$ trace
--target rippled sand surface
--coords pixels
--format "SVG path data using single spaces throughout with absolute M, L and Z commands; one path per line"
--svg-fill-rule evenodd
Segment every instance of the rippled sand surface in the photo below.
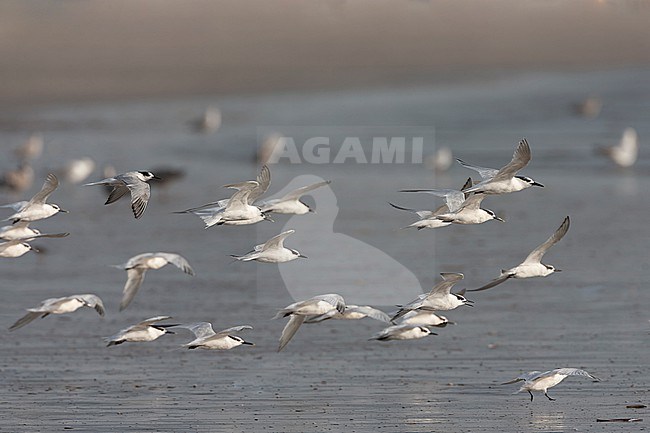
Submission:
M 40 179 L 72 157 L 91 156 L 100 164 L 112 163 L 121 171 L 169 166 L 185 170 L 185 177 L 164 190 L 155 189 L 143 219 L 134 221 L 126 201 L 103 207 L 105 196 L 101 188 L 63 185 L 50 198 L 71 212 L 33 225 L 45 231 L 70 231 L 69 238 L 36 241 L 46 252 L 0 261 L 3 301 L 0 307 L 0 326 L 6 330 L 26 309 L 46 298 L 93 292 L 104 298 L 108 313 L 102 320 L 91 310 L 40 320 L 14 332 L 0 332 L 0 431 L 285 431 L 416 432 L 445 431 L 640 431 L 648 423 L 601 424 L 597 418 L 648 418 L 646 409 L 626 409 L 626 404 L 647 403 L 648 323 L 648 200 L 650 165 L 647 149 L 650 88 L 647 69 L 583 74 L 532 74 L 497 80 L 392 90 L 298 94 L 46 106 L 3 111 L 0 139 L 6 153 L 35 129 L 46 137 L 45 155 L 35 164 Z M 258 167 L 252 161 L 258 135 L 270 130 L 295 131 L 298 126 L 317 134 L 327 128 L 334 144 L 349 135 L 362 136 L 392 128 L 405 135 L 417 130 L 470 163 L 498 167 L 508 161 L 519 138 L 528 137 L 534 158 L 524 172 L 547 186 L 502 197 L 490 197 L 483 202 L 508 222 L 416 232 L 397 229 L 411 222 L 411 216 L 388 207 L 387 201 L 424 208 L 440 203 L 433 197 L 398 194 L 400 188 L 459 186 L 471 172 L 454 165 L 446 175 L 435 175 L 420 164 L 279 164 L 272 166 L 272 194 L 301 174 L 329 179 L 339 213 L 328 212 L 329 197 L 306 197 L 318 211 L 295 222 L 306 228 L 328 216 L 331 234 L 378 249 L 405 269 L 405 284 L 388 293 L 406 302 L 438 281 L 440 271 L 464 272 L 466 278 L 457 288 L 475 288 L 498 275 L 499 269 L 517 264 L 556 229 L 566 215 L 571 215 L 571 231 L 544 259 L 564 271 L 544 279 L 507 282 L 497 288 L 471 295 L 476 308 L 460 308 L 445 315 L 459 324 L 438 330 L 438 336 L 416 341 L 382 343 L 367 340 L 382 324 L 368 320 L 304 326 L 281 354 L 274 352 L 284 321 L 270 321 L 275 311 L 312 290 L 318 293 L 349 291 L 349 302 L 374 304 L 367 284 L 377 275 L 394 276 L 376 255 L 350 256 L 347 248 L 332 253 L 339 261 L 312 267 L 314 287 L 284 286 L 284 269 L 296 271 L 304 262 L 284 263 L 282 273 L 273 265 L 231 262 L 229 254 L 239 254 L 292 224 L 285 215 L 255 226 L 203 228 L 198 218 L 170 213 L 227 196 L 222 184 L 254 177 Z M 107 349 L 101 338 L 143 318 L 169 313 L 178 322 L 209 320 L 218 328 L 250 323 L 255 328 L 244 336 L 257 345 L 221 352 L 175 350 L 190 337 L 182 331 L 149 344 L 125 344 Z M 173 251 L 185 255 L 198 274 L 193 278 L 169 267 L 149 272 L 141 290 L 127 310 L 117 311 L 126 273 L 108 266 L 147 251 Z M 527 394 L 511 395 L 517 387 L 497 385 L 525 371 L 580 366 L 604 380 L 598 384 L 572 377 L 548 393 L 558 399 L 553 403 L 538 394 L 531 404 Z M 641 141 L 640 162 L 632 170 L 616 170 L 591 152 L 593 144 L 615 143 L 626 126 L 636 127 Z M 224 127 L 214 135 L 192 135 L 185 123 L 210 104 L 220 105 Z M 598 119 L 577 118 L 570 106 L 591 94 L 599 94 L 605 104 Z M 306 235 L 286 242 L 308 256 L 317 248 Z M 2 193 L 2 203 L 24 198 Z M 424 153 L 432 153 L 433 141 L 426 139 Z M 2 158 L 2 170 L 12 166 L 9 158 Z M 363 296 L 355 296 L 354 287 L 364 288 Z

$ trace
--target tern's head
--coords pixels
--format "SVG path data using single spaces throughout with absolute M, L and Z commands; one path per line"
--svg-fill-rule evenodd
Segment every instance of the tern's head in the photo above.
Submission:
M 484 209 L 485 212 L 492 217 L 492 219 L 502 222 L 505 222 L 502 218 L 498 217 L 493 211 L 488 209 Z
M 27 243 L 21 243 L 21 245 L 29 251 L 31 250 L 32 251 L 36 253 L 41 252 L 36 248 Z
M 51 203 L 49 203 L 50 206 L 58 212 L 67 213 L 68 213 L 68 211 L 61 208 L 60 207 L 59 205 Z
M 460 303 L 462 305 L 466 305 L 470 307 L 473 307 L 473 301 L 466 298 L 464 296 L 465 289 L 464 289 L 459 293 L 451 293 L 452 296 L 455 296 Z
M 295 256 L 299 258 L 308 258 L 308 257 L 303 255 L 298 251 L 294 249 L 290 249 L 291 253 Z
M 527 183 L 531 186 L 545 187 L 544 186 L 544 185 L 533 180 L 532 178 L 524 176 L 517 176 L 515 177 Z
M 242 345 L 249 345 L 254 346 L 254 343 L 248 342 L 241 338 L 241 337 L 230 335 L 228 335 L 228 338 L 240 343 Z
M 424 326 L 419 326 L 421 327 L 418 327 L 420 332 L 426 336 L 433 336 L 437 335 L 437 334 L 433 332 L 428 328 Z
M 160 180 L 160 178 L 156 176 L 152 173 L 148 171 L 138 171 L 138 177 L 143 181 L 147 181 L 151 179 L 156 179 Z
M 557 269 L 552 265 L 543 264 L 543 265 L 547 270 L 549 274 L 555 272 L 561 272 L 561 269 Z

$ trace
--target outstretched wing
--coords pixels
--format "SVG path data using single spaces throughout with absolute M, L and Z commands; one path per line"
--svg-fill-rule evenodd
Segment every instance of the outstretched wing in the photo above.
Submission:
M 580 376 L 587 377 L 595 381 L 600 381 L 600 379 L 592 375 L 586 371 L 581 369 L 573 368 L 561 368 L 553 370 L 552 369 L 552 373 L 558 374 L 566 376 Z
M 220 331 L 215 334 L 215 335 L 220 336 L 226 335 L 244 330 L 248 330 L 253 329 L 253 327 L 249 325 L 240 325 L 232 327 Z
M 503 274 L 503 275 L 476 289 L 472 289 L 466 290 L 470 292 L 481 291 L 486 290 L 496 286 L 502 283 L 508 279 L 512 276 L 508 274 Z
M 109 195 L 105 203 L 105 205 L 107 205 L 115 202 L 125 195 L 125 194 L 129 193 L 129 188 L 125 185 L 117 185 L 113 187 L 113 188 L 109 194 Z
M 323 186 L 330 184 L 332 182 L 329 180 L 320 182 L 294 190 L 294 191 L 290 192 L 278 200 L 281 201 L 298 199 L 303 195 L 311 191 Z
M 215 333 L 210 322 L 197 322 L 196 323 L 179 325 L 175 326 L 178 328 L 182 328 L 190 330 L 194 334 L 197 339 L 204 338 L 215 335 Z
M 464 167 L 475 171 L 479 173 L 479 174 L 483 180 L 489 180 L 493 178 L 500 171 L 497 169 L 489 168 L 477 166 L 472 165 L 467 163 L 460 159 L 456 161 Z M 469 187 L 473 186 L 470 183 Z M 467 188 L 462 188 L 465 189 Z
M 59 183 L 57 178 L 53 173 L 48 174 L 44 183 L 41 190 L 35 195 L 30 199 L 29 204 L 41 203 L 39 204 L 45 203 L 50 194 L 58 187 Z
M 283 330 L 279 341 L 278 352 L 282 350 L 288 343 L 296 333 L 299 328 L 305 320 L 305 316 L 300 316 L 292 314 L 288 322 L 285 326 Z
M 105 310 L 103 302 L 99 297 L 93 294 L 83 294 L 81 295 L 75 295 L 74 297 L 81 300 L 85 305 L 91 308 L 94 308 L 100 316 L 105 316 Z
M 296 232 L 294 231 L 296 230 L 290 229 L 275 236 L 263 244 L 261 250 L 278 249 L 283 248 L 283 243 L 286 237 Z M 257 246 L 255 248 L 257 251 Z
M 376 320 L 384 322 L 389 323 L 391 319 L 389 315 L 382 311 L 369 306 L 356 306 L 358 307 L 353 307 L 346 309 L 346 311 L 351 310 L 359 312 L 364 314 L 368 317 Z
M 450 212 L 456 212 L 460 209 L 462 205 L 465 200 L 465 194 L 460 191 L 449 189 L 442 189 L 438 190 L 434 189 L 413 189 L 409 190 L 402 190 L 399 192 L 421 192 L 431 194 L 440 197 L 444 197 L 446 201 L 446 204 Z
M 270 170 L 265 164 L 261 169 L 256 179 L 258 184 L 251 192 L 248 199 L 249 203 L 253 203 L 268 190 L 271 180 Z
M 494 181 L 503 180 L 511 179 L 514 175 L 528 164 L 531 158 L 531 151 L 527 139 L 523 138 L 519 143 L 513 154 L 513 156 L 510 162 L 500 169 L 493 179 Z
M 437 284 L 433 287 L 429 293 L 430 296 L 435 294 L 440 295 L 445 295 L 449 294 L 451 289 L 456 283 L 464 278 L 464 275 L 461 273 L 441 273 L 442 278 L 443 276 L 443 281 Z
M 568 230 L 570 225 L 570 219 L 568 215 L 563 221 L 559 228 L 555 231 L 553 235 L 549 237 L 546 241 L 533 250 L 526 258 L 523 263 L 539 263 L 544 255 L 552 246 L 558 242 L 564 237 Z
M 135 267 L 133 268 L 127 269 L 127 281 L 124 287 L 122 299 L 120 305 L 120 311 L 124 310 L 131 302 L 141 285 L 143 281 L 146 271 L 146 269 L 139 267 Z
M 39 312 L 32 312 L 30 311 L 22 317 L 15 322 L 9 329 L 9 331 L 14 331 L 12 330 L 18 329 L 24 326 L 38 318 L 42 316 L 47 315 L 47 313 Z
M 192 268 L 189 263 L 185 258 L 178 254 L 172 253 L 159 252 L 159 253 L 154 254 L 163 258 L 177 267 L 187 274 L 194 276 L 195 274 Z

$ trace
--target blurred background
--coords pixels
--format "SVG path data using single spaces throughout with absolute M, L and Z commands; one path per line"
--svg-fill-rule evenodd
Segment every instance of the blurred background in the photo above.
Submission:
M 650 5 L 644 0 L 581 0 L 568 2 L 557 0 L 438 1 L 336 0 L 309 2 L 290 0 L 268 1 L 226 1 L 118 0 L 107 2 L 88 0 L 7 0 L 0 3 L 0 103 L 4 106 L 17 103 L 235 93 L 274 92 L 289 90 L 403 85 L 526 71 L 598 70 L 646 65 L 650 59 Z

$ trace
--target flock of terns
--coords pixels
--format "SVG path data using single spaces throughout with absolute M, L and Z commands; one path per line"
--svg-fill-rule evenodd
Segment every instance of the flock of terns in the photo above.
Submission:
M 446 272 L 441 274 L 442 280 L 429 292 L 399 306 L 396 312 L 387 313 L 369 306 L 348 305 L 339 294 L 324 294 L 291 304 L 280 310 L 274 318 L 289 318 L 279 340 L 278 352 L 284 348 L 304 323 L 316 323 L 331 319 L 357 320 L 367 317 L 391 324 L 369 339 L 382 341 L 417 339 L 436 334 L 431 329 L 453 323 L 438 313 L 466 305 L 471 307 L 474 302 L 465 298 L 465 290 L 455 293 L 450 292 L 454 285 L 465 277 L 459 273 Z M 503 221 L 493 211 L 479 207 L 486 197 L 520 191 L 533 186 L 544 187 L 538 181 L 517 174 L 531 161 L 531 151 L 527 140 L 523 139 L 516 148 L 511 161 L 500 169 L 480 167 L 458 160 L 462 166 L 478 172 L 482 180 L 475 183 L 470 177 L 460 190 L 444 189 L 409 189 L 402 192 L 431 194 L 445 198 L 445 204 L 436 210 L 413 210 L 390 204 L 395 208 L 415 213 L 420 219 L 408 226 L 419 229 L 444 227 L 453 224 L 479 224 L 492 220 Z M 267 166 L 263 166 L 256 180 L 224 185 L 236 191 L 231 197 L 182 211 L 199 216 L 207 228 L 216 225 L 247 225 L 270 219 L 270 213 L 302 215 L 314 211 L 300 199 L 305 194 L 330 182 L 321 182 L 300 188 L 278 199 L 260 200 L 270 185 L 270 172 Z M 14 224 L 0 228 L 0 257 L 16 258 L 33 249 L 28 242 L 38 238 L 68 237 L 69 233 L 44 234 L 28 226 L 32 223 L 66 211 L 56 204 L 46 202 L 58 186 L 57 176 L 49 173 L 41 190 L 29 200 L 3 205 L 15 212 L 4 220 Z M 106 339 L 108 346 L 131 342 L 153 341 L 177 328 L 190 330 L 196 338 L 182 346 L 189 349 L 210 349 L 225 350 L 244 345 L 254 345 L 235 334 L 253 327 L 241 325 L 215 332 L 210 323 L 166 324 L 171 316 L 156 316 L 124 329 Z M 158 177 L 148 171 L 132 171 L 87 184 L 91 186 L 103 185 L 110 191 L 105 204 L 111 204 L 126 196 L 130 197 L 132 213 L 136 219 L 142 218 L 150 198 L 149 181 Z M 127 272 L 127 281 L 124 287 L 120 310 L 128 306 L 141 286 L 146 272 L 172 264 L 187 274 L 194 275 L 194 271 L 186 259 L 175 253 L 156 252 L 140 254 L 129 259 L 125 264 L 117 266 Z M 519 279 L 547 276 L 560 270 L 541 261 L 545 253 L 566 235 L 571 221 L 567 216 L 559 227 L 548 239 L 533 250 L 519 265 L 501 271 L 500 276 L 479 288 L 467 291 L 487 290 L 512 278 Z M 73 312 L 82 307 L 90 307 L 103 317 L 105 309 L 101 299 L 94 294 L 81 294 L 46 300 L 38 306 L 30 309 L 8 329 L 15 330 L 40 317 Z M 306 257 L 298 251 L 284 246 L 284 242 L 295 230 L 288 230 L 255 247 L 248 253 L 231 257 L 242 262 L 282 263 Z M 596 377 L 583 370 L 572 368 L 561 368 L 545 372 L 528 372 L 507 383 L 524 382 L 519 391 L 528 391 L 533 400 L 532 391 L 541 391 L 550 399 L 546 391 L 569 376 L 582 376 L 598 381 Z

